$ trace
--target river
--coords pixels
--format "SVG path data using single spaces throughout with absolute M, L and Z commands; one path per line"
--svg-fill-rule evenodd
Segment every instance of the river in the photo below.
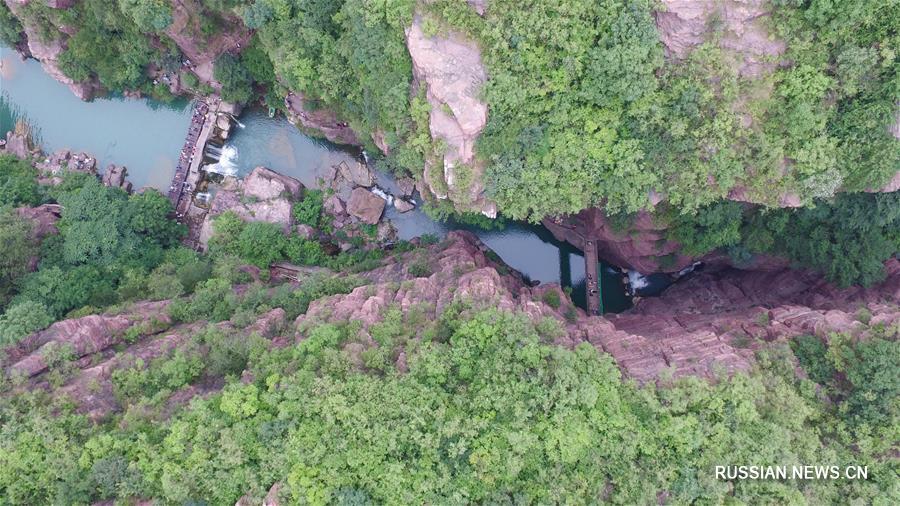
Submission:
M 38 62 L 31 60 L 23 62 L 10 49 L 0 48 L 2 71 L 0 84 L 0 133 L 6 133 L 20 116 L 29 122 L 46 152 L 65 148 L 92 153 L 98 157 L 102 168 L 111 163 L 127 166 L 130 181 L 137 188 L 148 186 L 167 191 L 190 118 L 190 109 L 187 101 L 171 105 L 145 100 L 110 97 L 83 103 L 65 87 L 44 73 Z M 558 283 L 573 289 L 573 298 L 581 307 L 584 303 L 584 261 L 581 252 L 566 243 L 558 242 L 541 226 L 511 222 L 501 230 L 487 231 L 450 222 L 445 223 L 434 221 L 418 208 L 404 214 L 389 206 L 386 215 L 396 226 L 401 238 L 407 239 L 424 234 L 442 236 L 452 229 L 466 229 L 475 233 L 510 266 L 533 280 Z M 262 110 L 250 109 L 240 117 L 240 124 L 228 143 L 236 150 L 235 163 L 239 174 L 245 174 L 260 165 L 293 177 L 312 187 L 327 168 L 343 160 L 355 161 L 360 154 L 305 135 L 281 117 L 269 118 Z M 600 264 L 604 310 L 608 312 L 620 312 L 632 304 L 621 282 L 622 276 L 609 265 Z M 396 186 L 388 174 L 378 173 L 378 186 L 392 190 Z

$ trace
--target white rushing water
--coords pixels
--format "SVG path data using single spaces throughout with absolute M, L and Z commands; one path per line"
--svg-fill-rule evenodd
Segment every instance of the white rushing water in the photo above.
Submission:
M 219 159 L 216 163 L 206 166 L 205 169 L 207 172 L 214 173 L 226 176 L 236 176 L 238 172 L 237 158 L 239 157 L 237 148 L 229 144 L 225 144 L 221 150 L 221 154 L 219 155 Z
M 649 284 L 647 277 L 637 271 L 633 270 L 628 270 L 628 276 L 631 292 L 634 293 L 641 289 L 646 288 Z
M 387 205 L 391 205 L 394 201 L 394 197 L 378 186 L 376 185 L 371 188 L 371 192 L 385 200 L 387 203 Z

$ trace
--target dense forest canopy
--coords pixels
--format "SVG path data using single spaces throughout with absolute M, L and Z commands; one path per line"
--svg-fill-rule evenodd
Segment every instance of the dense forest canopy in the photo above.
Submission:
M 898 414 L 895 400 L 900 384 L 896 337 L 880 336 L 860 344 L 835 335 L 827 346 L 818 338 L 801 339 L 794 351 L 781 344 L 760 355 L 760 370 L 711 384 L 691 379 L 660 388 L 640 387 L 621 379 L 613 361 L 586 344 L 570 351 L 546 343 L 553 326 L 534 327 L 524 316 L 489 310 L 462 314 L 457 307 L 432 324 L 414 320 L 394 308 L 370 331 L 382 346 L 365 356 L 362 369 L 345 348 L 357 333 L 352 323 L 309 327 L 300 346 L 269 350 L 264 338 L 224 332 L 213 326 L 192 336 L 193 346 L 153 362 L 115 371 L 113 382 L 126 412 L 96 427 L 60 399 L 48 399 L 40 393 L 19 395 L 0 409 L 3 431 L 0 440 L 0 487 L 12 503 L 82 503 L 109 498 L 156 497 L 174 503 L 230 504 L 246 493 L 258 503 L 273 483 L 282 483 L 281 495 L 291 504 L 528 503 L 594 504 L 600 501 L 631 504 L 715 502 L 821 504 L 856 500 L 865 503 L 896 500 L 896 471 L 888 456 Z M 824 463 L 869 466 L 869 480 L 745 481 L 733 485 L 712 479 L 709 469 L 724 462 Z M 162 422 L 165 401 L 174 389 L 217 374 L 229 379 L 221 392 L 195 401 Z M 398 373 L 389 357 L 405 348 L 409 371 Z M 795 377 L 795 355 L 810 372 L 810 380 Z M 234 376 L 246 367 L 254 381 L 240 381 Z

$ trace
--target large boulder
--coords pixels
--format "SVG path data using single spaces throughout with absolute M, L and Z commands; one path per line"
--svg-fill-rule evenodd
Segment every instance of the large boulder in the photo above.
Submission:
M 265 167 L 257 167 L 244 179 L 242 185 L 244 195 L 263 200 L 269 200 L 287 196 L 296 199 L 301 197 L 303 192 L 304 186 L 299 180 L 291 177 L 279 174 Z
M 323 204 L 323 208 L 325 212 L 332 216 L 340 216 L 346 214 L 346 205 L 342 199 L 337 195 L 332 195 L 324 200 Z
M 102 182 L 105 186 L 117 188 L 121 188 L 130 193 L 132 189 L 131 183 L 127 181 L 127 167 L 110 164 L 106 169 L 102 177 Z
M 33 224 L 32 232 L 35 238 L 39 240 L 47 236 L 57 234 L 58 230 L 55 223 L 61 218 L 62 212 L 62 207 L 57 204 L 44 204 L 33 208 L 29 207 L 17 208 L 16 213 L 22 217 L 31 220 Z
M 416 182 L 412 178 L 404 177 L 396 180 L 399 191 L 401 197 L 407 198 L 412 196 L 415 190 L 415 186 Z
M 347 207 L 349 214 L 368 224 L 377 224 L 382 216 L 386 203 L 384 199 L 363 188 L 357 188 L 353 190 Z
M 210 203 L 209 210 L 203 218 L 197 239 L 200 248 L 205 249 L 214 232 L 213 222 L 218 215 L 231 210 L 244 221 L 256 221 L 267 222 L 279 225 L 286 234 L 291 232 L 293 221 L 292 209 L 294 201 L 302 196 L 304 187 L 298 180 L 279 174 L 264 167 L 257 167 L 242 182 L 228 178 L 221 189 L 215 195 Z
M 36 152 L 29 132 L 25 128 L 23 132 L 19 132 L 7 131 L 6 138 L 4 146 L 5 152 L 21 159 L 27 160 Z
M 349 181 L 358 186 L 367 187 L 372 187 L 375 182 L 375 177 L 370 168 L 366 164 L 359 162 L 355 164 L 349 164 L 343 161 L 338 166 L 341 175 L 345 180 Z
M 303 95 L 299 93 L 290 93 L 285 99 L 285 105 L 288 109 L 290 121 L 306 129 L 314 130 L 321 133 L 328 140 L 339 144 L 356 145 L 361 144 L 356 134 L 347 123 L 341 120 L 333 111 L 326 109 L 316 109 L 307 105 Z

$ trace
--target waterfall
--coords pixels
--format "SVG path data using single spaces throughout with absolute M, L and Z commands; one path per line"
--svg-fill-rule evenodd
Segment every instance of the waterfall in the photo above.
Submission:
M 639 290 L 648 286 L 649 282 L 646 276 L 637 271 L 633 270 L 629 270 L 627 273 L 631 292 L 636 294 Z
M 222 148 L 219 147 L 212 144 L 207 145 L 205 154 L 209 157 L 215 160 L 220 160 L 222 153 Z
M 394 197 L 379 187 L 374 185 L 371 189 L 371 193 L 375 194 L 386 201 L 388 206 L 393 203 Z
M 690 265 L 686 267 L 674 275 L 674 279 L 679 279 L 684 276 L 693 272 L 699 267 L 702 266 L 702 262 L 697 261 Z
M 237 175 L 238 168 L 236 162 L 238 158 L 238 150 L 233 146 L 226 144 L 221 148 L 218 160 L 215 164 L 207 165 L 205 169 L 208 172 L 219 174 L 226 176 L 233 176 Z

